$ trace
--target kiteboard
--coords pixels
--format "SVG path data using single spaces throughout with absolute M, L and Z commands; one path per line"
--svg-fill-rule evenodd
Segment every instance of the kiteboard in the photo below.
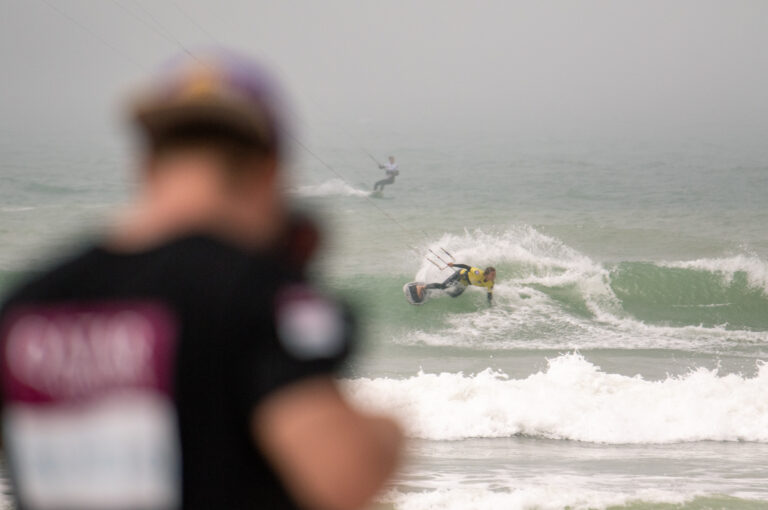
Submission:
M 383 191 L 381 190 L 370 191 L 369 196 L 372 198 L 382 198 L 383 196 Z
M 417 286 L 427 285 L 425 282 L 411 282 L 404 285 L 403 290 L 406 299 L 410 304 L 415 305 L 419 305 L 423 304 L 428 301 L 430 297 L 431 291 L 425 288 L 420 299 L 417 290 Z

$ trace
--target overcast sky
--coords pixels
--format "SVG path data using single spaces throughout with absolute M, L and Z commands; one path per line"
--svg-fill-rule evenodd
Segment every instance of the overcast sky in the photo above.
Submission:
M 0 0 L 0 128 L 8 131 L 46 126 L 105 130 L 117 123 L 120 99 L 162 60 L 183 49 L 220 44 L 255 54 L 275 67 L 312 130 L 321 122 L 341 124 L 352 130 L 367 123 L 408 132 L 439 131 L 448 125 L 459 130 L 496 130 L 563 136 L 695 136 L 699 134 L 762 137 L 768 136 L 768 1 L 744 1 L 563 1 L 329 0 L 325 1 L 111 0 Z

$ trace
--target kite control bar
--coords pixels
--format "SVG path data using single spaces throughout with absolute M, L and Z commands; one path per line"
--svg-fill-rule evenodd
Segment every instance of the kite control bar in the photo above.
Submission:
M 434 260 L 428 257 L 430 256 L 425 256 L 425 259 L 432 263 L 434 265 L 441 271 L 446 269 L 455 261 L 455 257 L 442 247 L 439 249 L 452 260 L 449 262 L 447 261 L 438 254 L 431 249 L 427 249 L 437 260 L 443 263 L 442 267 Z

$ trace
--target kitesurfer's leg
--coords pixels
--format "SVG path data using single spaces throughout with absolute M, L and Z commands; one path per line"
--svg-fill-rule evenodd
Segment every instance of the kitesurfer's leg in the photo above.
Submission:
M 437 289 L 444 290 L 448 289 L 457 285 L 460 277 L 459 271 L 455 272 L 448 278 L 442 283 L 433 283 L 425 285 L 420 285 L 416 287 L 417 294 L 420 300 L 423 298 L 423 294 L 425 290 Z M 463 288 L 459 293 L 463 292 Z M 451 293 L 449 290 L 449 296 Z
M 390 177 L 376 182 L 374 186 L 374 191 L 379 191 L 380 189 L 382 192 L 385 185 L 394 183 L 394 177 Z

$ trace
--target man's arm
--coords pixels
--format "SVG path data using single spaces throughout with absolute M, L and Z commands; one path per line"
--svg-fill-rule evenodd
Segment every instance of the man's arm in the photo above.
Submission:
M 467 265 L 458 263 L 450 263 L 449 261 L 448 266 L 450 267 L 454 267 L 462 269 L 466 269 L 468 272 L 471 268 L 471 267 Z
M 404 437 L 398 426 L 388 418 L 364 414 L 353 408 L 344 400 L 333 380 L 327 377 L 320 377 L 292 384 L 269 397 L 255 409 L 252 415 L 252 432 L 256 441 L 270 460 L 286 486 L 297 502 L 307 508 L 327 510 L 343 510 L 359 508 L 368 502 L 377 493 L 396 467 Z

